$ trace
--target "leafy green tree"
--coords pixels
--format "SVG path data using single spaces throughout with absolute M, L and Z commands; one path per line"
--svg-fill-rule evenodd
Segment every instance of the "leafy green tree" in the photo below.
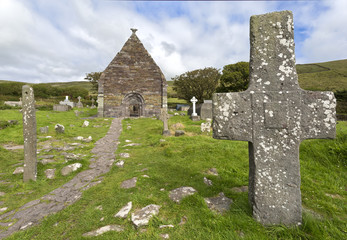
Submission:
M 92 90 L 96 92 L 98 92 L 98 80 L 100 79 L 101 75 L 104 72 L 93 72 L 86 74 L 86 75 L 85 79 L 90 81 L 90 82 L 92 85 Z
M 177 97 L 185 100 L 189 102 L 192 97 L 195 96 L 200 104 L 205 99 L 211 99 L 213 94 L 216 90 L 220 77 L 220 73 L 218 69 L 211 67 L 207 68 L 194 70 L 195 71 L 189 71 L 173 78 L 172 77 L 173 83 L 173 88 L 177 93 Z
M 237 92 L 246 90 L 248 88 L 249 78 L 249 63 L 247 62 L 237 62 L 239 63 L 226 65 L 223 68 L 222 75 L 220 79 L 220 84 L 217 89 L 217 92 Z

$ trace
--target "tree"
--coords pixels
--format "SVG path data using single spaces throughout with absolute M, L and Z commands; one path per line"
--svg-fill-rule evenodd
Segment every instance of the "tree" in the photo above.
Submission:
M 93 72 L 86 74 L 86 75 L 85 79 L 90 81 L 90 82 L 92 85 L 92 90 L 96 92 L 98 92 L 98 80 L 100 79 L 102 72 Z
M 248 88 L 249 78 L 249 63 L 247 62 L 237 62 L 239 63 L 226 65 L 223 68 L 222 75 L 220 79 L 220 84 L 217 89 L 217 92 L 238 92 L 246 90 Z
M 173 88 L 177 93 L 177 97 L 185 100 L 189 102 L 194 95 L 198 100 L 198 102 L 202 103 L 204 99 L 211 99 L 212 95 L 215 91 L 219 81 L 220 77 L 220 73 L 218 69 L 210 67 L 207 68 L 194 70 L 195 71 L 189 71 L 173 78 L 172 77 L 173 83 Z

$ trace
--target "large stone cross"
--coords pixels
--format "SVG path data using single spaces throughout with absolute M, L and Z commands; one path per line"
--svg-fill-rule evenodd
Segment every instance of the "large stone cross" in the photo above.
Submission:
M 213 138 L 245 141 L 249 141 L 249 198 L 255 219 L 265 225 L 279 224 L 294 225 L 300 225 L 302 221 L 302 208 L 301 203 L 299 149 L 301 140 L 316 138 L 334 138 L 336 133 L 336 122 L 335 113 L 336 101 L 332 92 L 315 92 L 302 90 L 299 86 L 295 67 L 293 17 L 291 11 L 282 11 L 251 17 L 250 28 L 251 55 L 250 62 L 250 79 L 249 88 L 244 92 L 237 93 L 215 94 L 213 98 Z

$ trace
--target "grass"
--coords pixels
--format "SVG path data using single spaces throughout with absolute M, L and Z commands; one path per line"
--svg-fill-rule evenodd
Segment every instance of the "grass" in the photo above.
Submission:
M 200 122 L 192 122 L 185 116 L 174 116 L 168 121 L 172 131 L 173 124 L 180 123 L 184 125 L 185 135 L 178 137 L 166 137 L 164 142 L 161 142 L 162 123 L 158 120 L 149 118 L 131 119 L 123 119 L 123 129 L 117 154 L 129 152 L 131 157 L 125 160 L 124 169 L 113 166 L 110 172 L 106 174 L 102 183 L 85 191 L 79 201 L 60 212 L 44 219 L 41 224 L 12 235 L 7 239 L 83 239 L 82 234 L 109 224 L 120 224 L 126 229 L 122 232 L 108 232 L 94 239 L 161 239 L 160 234 L 168 233 L 171 239 L 339 239 L 345 239 L 347 230 L 346 188 L 347 180 L 346 174 L 347 122 L 340 122 L 337 126 L 337 140 L 309 140 L 302 143 L 300 149 L 303 206 L 306 210 L 303 215 L 303 226 L 290 228 L 282 226 L 265 227 L 253 220 L 247 194 L 233 192 L 230 188 L 248 185 L 248 149 L 247 142 L 214 140 L 210 134 L 200 132 Z M 157 204 L 161 206 L 159 215 L 152 218 L 145 231 L 134 228 L 129 219 L 120 219 L 112 217 L 129 201 L 133 201 L 133 210 L 142 208 L 149 204 Z M 210 211 L 202 198 L 215 196 L 222 191 L 228 197 L 234 200 L 231 209 L 222 216 Z M 168 197 L 169 191 L 182 186 L 192 186 L 199 192 L 185 199 L 179 204 L 173 203 Z M 38 191 L 46 191 L 49 186 L 43 184 L 42 175 L 39 174 L 39 182 L 24 184 L 18 178 L 16 181 L 18 185 Z M 137 187 L 130 189 L 120 189 L 120 183 L 133 177 L 138 177 Z M 63 137 L 61 141 L 70 141 L 71 137 L 80 134 L 87 137 L 87 128 L 78 128 L 69 133 L 67 138 Z M 6 152 L 7 156 L 1 159 L 0 164 L 10 158 L 20 158 L 16 152 Z M 213 167 L 217 168 L 219 176 L 206 175 L 206 171 Z M 213 186 L 207 186 L 202 182 L 205 176 L 213 181 Z M 170 229 L 158 229 L 161 224 L 172 224 L 176 227 Z M 140 146 L 126 147 L 126 140 L 141 144 Z M 105 134 L 106 129 L 96 128 L 100 134 L 95 138 Z M 87 155 L 91 148 L 80 149 Z M 185 224 L 179 225 L 184 216 L 187 220 Z M 13 110 L 5 115 L 18 114 Z M 19 137 L 10 131 L 5 134 Z M 101 205 L 103 210 L 95 209 Z M 64 113 L 73 118 L 70 113 Z M 129 124 L 132 129 L 126 129 Z M 1 138 L 0 143 L 5 141 Z M 14 187 L 13 193 L 17 191 Z M 145 173 L 149 178 L 144 177 Z

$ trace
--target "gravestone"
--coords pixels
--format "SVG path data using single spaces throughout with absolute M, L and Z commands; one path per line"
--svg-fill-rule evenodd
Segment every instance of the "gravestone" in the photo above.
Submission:
M 78 103 L 76 105 L 77 108 L 83 108 L 83 104 L 81 102 L 81 98 L 79 95 L 78 99 Z
M 57 104 L 53 105 L 53 111 L 68 111 L 72 108 L 71 107 L 70 105 L 66 105 Z
M 191 115 L 191 119 L 194 121 L 198 121 L 199 119 L 199 117 L 196 112 L 196 104 L 198 101 L 195 97 L 194 95 L 193 97 L 190 101 L 192 102 L 193 106 L 193 110 Z
M 34 93 L 33 88 L 25 84 L 22 88 L 22 103 L 23 107 L 22 111 L 23 115 L 23 126 L 24 148 L 24 168 L 23 181 L 26 182 L 32 180 L 36 181 L 37 173 L 37 146 L 36 119 L 35 106 Z
M 167 112 L 167 108 L 161 108 L 161 112 L 160 119 L 163 123 L 163 133 L 161 133 L 165 136 L 169 136 L 171 135 L 168 127 L 168 120 L 169 116 Z
M 59 104 L 62 105 L 67 105 L 71 107 L 72 109 L 74 107 L 74 103 L 69 100 L 67 95 L 66 97 L 65 95 L 65 100 L 64 101 L 60 101 Z
M 95 101 L 92 97 L 91 103 L 92 102 L 91 108 L 96 108 L 95 104 L 94 106 Z
M 295 64 L 293 22 L 293 17 L 291 11 L 282 11 L 251 17 L 250 26 L 251 57 L 250 62 L 250 80 L 249 87 L 245 92 L 220 94 L 213 94 L 213 126 L 214 138 L 222 139 L 248 141 L 249 145 L 249 200 L 253 210 L 253 217 L 264 225 L 280 224 L 291 225 L 300 225 L 302 221 L 302 210 L 300 186 L 301 181 L 300 176 L 299 149 L 301 140 L 319 138 L 334 138 L 336 134 L 335 115 L 336 101 L 333 92 L 316 92 L 303 90 L 299 87 Z
M 210 119 L 212 119 L 212 100 L 204 100 L 204 103 L 201 105 L 200 110 L 200 119 L 201 119 L 205 120 L 209 118 Z

